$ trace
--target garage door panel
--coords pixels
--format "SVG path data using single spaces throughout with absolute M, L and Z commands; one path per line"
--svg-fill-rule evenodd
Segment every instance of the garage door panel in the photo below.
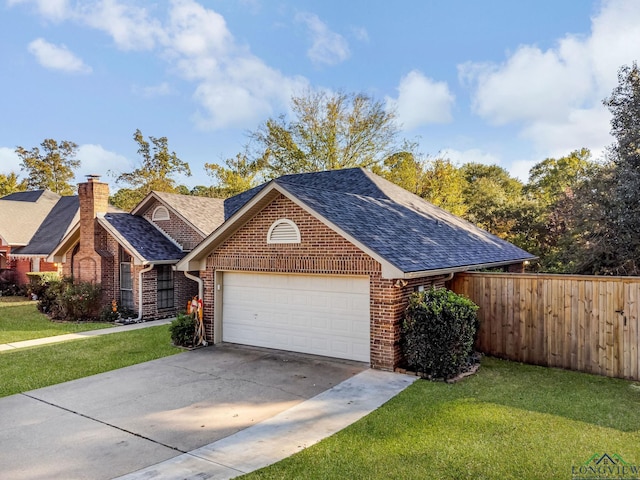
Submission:
M 369 279 L 364 277 L 282 275 L 275 274 L 227 272 L 224 276 L 223 303 L 223 341 L 364 361 L 368 362 L 370 357 L 369 338 Z

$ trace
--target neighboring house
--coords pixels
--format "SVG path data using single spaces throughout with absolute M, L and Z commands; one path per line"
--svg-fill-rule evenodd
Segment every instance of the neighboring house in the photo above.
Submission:
M 7 270 L 15 276 L 14 281 L 21 285 L 28 283 L 27 272 L 57 271 L 59 266 L 47 261 L 48 257 L 78 217 L 79 205 L 78 196 L 61 196 L 47 190 L 38 190 L 13 193 L 0 198 L 0 270 Z
M 60 264 L 62 273 L 80 281 L 100 282 L 103 289 L 103 301 L 107 304 L 114 300 L 122 307 L 132 310 L 138 314 L 138 319 L 151 319 L 174 316 L 186 306 L 187 300 L 198 293 L 197 284 L 183 273 L 175 271 L 175 264 L 189 251 L 223 222 L 224 200 L 155 192 L 148 194 L 130 213 L 108 211 L 109 185 L 99 181 L 99 176 L 90 176 L 87 182 L 78 185 L 80 212 L 79 219 L 53 250 L 49 260 Z
M 323 172 L 284 176 L 224 201 L 224 223 L 176 264 L 177 269 L 199 277 L 199 290 L 204 300 L 204 315 L 207 338 L 211 343 L 230 342 L 363 361 L 375 368 L 391 370 L 401 362 L 400 330 L 403 314 L 411 292 L 443 284 L 457 272 L 482 268 L 498 267 L 521 272 L 524 263 L 536 257 L 361 168 Z

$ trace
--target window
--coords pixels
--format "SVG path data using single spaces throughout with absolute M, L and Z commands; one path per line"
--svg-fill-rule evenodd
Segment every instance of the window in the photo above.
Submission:
M 153 211 L 152 218 L 153 221 L 157 221 L 170 220 L 169 212 L 168 211 L 166 207 L 163 206 L 159 206 Z
M 171 265 L 159 265 L 156 267 L 157 271 L 157 308 L 160 309 L 174 308 L 174 290 L 173 271 Z
M 280 219 L 273 223 L 269 229 L 267 236 L 267 244 L 301 243 L 300 232 L 296 224 L 290 220 L 286 219 Z
M 133 298 L 132 263 L 132 258 L 130 254 L 121 248 L 120 249 L 120 304 L 123 308 L 134 309 Z

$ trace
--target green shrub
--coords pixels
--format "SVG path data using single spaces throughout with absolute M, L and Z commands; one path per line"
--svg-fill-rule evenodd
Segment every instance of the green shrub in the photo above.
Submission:
M 71 321 L 84 321 L 95 320 L 99 317 L 102 300 L 102 289 L 100 284 L 94 284 L 90 282 L 85 282 L 73 283 L 70 278 L 65 278 L 61 280 L 52 280 L 45 283 L 40 290 L 38 305 L 38 309 L 44 313 L 48 314 L 51 318 L 55 319 Z
M 402 343 L 404 356 L 410 368 L 420 372 L 425 377 L 450 379 L 463 372 L 468 368 L 473 353 L 474 337 L 478 327 L 477 312 L 478 307 L 470 300 L 444 288 L 436 289 L 432 288 L 423 292 L 417 292 L 412 295 L 406 313 L 402 331 L 403 337 Z
M 171 324 L 169 328 L 172 342 L 178 346 L 193 346 L 194 342 L 196 327 L 195 319 L 191 316 L 180 312 L 177 317 Z
M 48 287 L 49 283 L 61 280 L 58 272 L 29 272 L 26 274 L 29 280 L 28 292 L 30 296 L 35 294 L 38 299 Z

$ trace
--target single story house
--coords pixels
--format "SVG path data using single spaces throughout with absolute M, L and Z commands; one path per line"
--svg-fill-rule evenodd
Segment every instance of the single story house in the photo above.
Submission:
M 14 192 L 0 199 L 0 270 L 9 274 L 14 282 L 20 285 L 28 283 L 27 272 L 36 272 L 57 271 L 58 266 L 46 260 L 47 258 L 72 225 L 76 222 L 79 214 L 79 202 L 77 196 L 62 196 L 47 190 Z
M 224 222 L 176 264 L 176 268 L 197 279 L 204 302 L 204 318 L 208 341 L 237 343 L 363 361 L 375 368 L 392 370 L 401 362 L 400 329 L 403 313 L 411 293 L 435 285 L 442 285 L 457 272 L 496 267 L 521 272 L 524 264 L 535 256 L 435 206 L 378 176 L 361 168 L 284 176 L 224 201 Z
M 180 272 L 176 275 L 175 265 L 189 251 L 223 222 L 223 200 L 158 192 L 151 192 L 129 213 L 114 210 L 108 204 L 109 186 L 94 175 L 78 186 L 80 209 L 79 219 L 51 253 L 49 260 L 61 266 L 61 273 L 81 281 L 100 282 L 103 290 L 103 300 L 107 305 L 114 299 L 119 306 L 137 313 L 137 320 L 171 317 L 185 308 L 187 300 L 198 293 L 197 284 L 191 277 Z

